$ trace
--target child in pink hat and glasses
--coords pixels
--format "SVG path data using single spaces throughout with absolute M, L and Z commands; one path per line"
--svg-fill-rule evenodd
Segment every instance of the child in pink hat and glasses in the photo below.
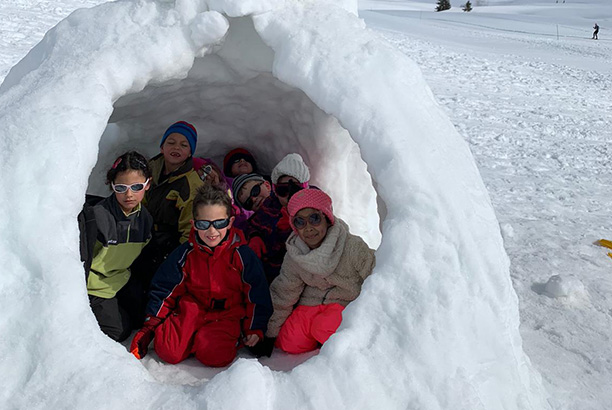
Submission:
M 342 320 L 342 311 L 349 303 L 357 298 L 360 293 L 363 282 L 372 272 L 375 262 L 374 251 L 359 237 L 351 234 L 346 223 L 333 215 L 332 200 L 326 193 L 317 189 L 303 189 L 293 195 L 289 201 L 288 206 L 291 227 L 293 231 L 286 242 L 287 251 L 279 275 L 272 283 L 270 289 L 274 310 L 268 326 L 267 338 L 276 338 L 275 346 L 289 353 L 298 354 L 314 350 L 321 346 L 336 331 Z

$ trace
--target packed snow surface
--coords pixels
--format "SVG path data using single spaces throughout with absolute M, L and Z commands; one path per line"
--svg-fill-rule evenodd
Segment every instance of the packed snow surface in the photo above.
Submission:
M 209 2 L 211 11 L 192 1 L 182 1 L 171 11 L 167 3 L 122 2 L 76 13 L 57 27 L 11 73 L 0 89 L 2 219 L 0 258 L 7 267 L 0 281 L 0 367 L 7 381 L 0 397 L 11 408 L 207 407 L 310 408 L 547 408 L 537 377 L 521 350 L 515 289 L 520 298 L 523 346 L 543 379 L 554 409 L 604 409 L 610 401 L 612 285 L 606 251 L 592 245 L 593 240 L 612 235 L 605 223 L 610 125 L 610 44 L 603 35 L 612 15 L 608 3 L 594 1 L 560 5 L 493 1 L 469 14 L 457 12 L 433 13 L 430 2 L 362 1 L 360 15 L 377 34 L 365 30 L 348 1 L 343 9 L 321 2 L 285 6 L 285 2 Z M 300 151 L 311 165 L 317 184 L 330 192 L 351 228 L 377 247 L 379 216 L 383 233 L 375 275 L 365 283 L 363 294 L 347 311 L 342 328 L 316 356 L 292 357 L 279 353 L 259 362 L 245 355 L 221 374 L 192 361 L 168 367 L 152 354 L 140 363 L 102 335 L 89 311 L 77 254 L 76 216 L 84 190 L 102 194 L 102 175 L 116 154 L 131 147 L 154 155 L 162 129 L 177 118 L 195 122 L 200 133 L 198 153 L 218 158 L 236 143 L 252 148 L 269 168 L 288 151 Z M 41 38 L 44 31 L 73 9 L 102 2 L 7 0 L 0 5 L 0 14 L 11 19 L 2 29 L 1 76 Z M 469 144 L 493 201 L 499 226 L 470 155 L 447 116 Z M 602 28 L 600 42 L 588 40 L 594 18 Z M 416 61 L 446 115 L 433 100 L 418 68 L 401 53 Z M 511 261 L 511 284 L 501 234 Z
M 593 245 L 594 240 L 612 237 L 609 201 L 612 196 L 610 150 L 612 135 L 612 3 L 605 1 L 536 2 L 538 1 L 489 2 L 489 7 L 477 7 L 470 13 L 463 13 L 455 1 L 450 12 L 434 13 L 427 2 L 363 1 L 360 13 L 370 27 L 379 30 L 388 40 L 418 63 L 435 95 L 469 144 L 491 196 L 511 262 L 512 283 L 520 299 L 521 331 L 525 350 L 542 376 L 552 404 L 556 409 L 608 409 L 612 396 L 609 386 L 612 379 L 612 260 L 606 255 L 609 250 Z M 595 22 L 601 27 L 598 42 L 591 38 Z

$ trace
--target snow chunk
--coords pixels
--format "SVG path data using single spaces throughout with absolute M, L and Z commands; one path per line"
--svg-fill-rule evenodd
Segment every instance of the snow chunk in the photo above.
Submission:
M 225 35 L 229 28 L 229 22 L 222 14 L 215 12 L 207 12 L 198 14 L 190 24 L 191 32 L 191 38 L 195 44 L 207 45 L 219 42 L 221 38 Z M 203 56 L 208 47 L 204 47 L 201 51 L 196 54 L 199 56 Z
M 575 278 L 569 279 L 569 280 L 560 275 L 554 275 L 549 278 L 544 287 L 543 294 L 552 298 L 556 298 L 581 295 L 585 291 L 583 283 L 579 280 Z
M 505 241 L 507 241 L 510 239 L 514 238 L 515 233 L 514 230 L 513 226 L 509 223 L 502 223 L 504 224 L 500 224 L 500 227 L 501 233 Z

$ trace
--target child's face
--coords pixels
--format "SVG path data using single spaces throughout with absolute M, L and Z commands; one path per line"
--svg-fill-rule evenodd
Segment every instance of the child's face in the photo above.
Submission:
M 300 182 L 295 178 L 290 176 L 284 175 L 279 178 L 278 179 L 277 184 L 287 184 L 291 181 L 297 185 L 300 185 Z M 282 196 L 278 194 L 277 195 L 278 199 L 281 204 L 281 206 L 286 207 L 290 198 L 290 195 Z
M 298 236 L 307 244 L 310 249 L 315 249 L 319 247 L 325 238 L 326 236 L 329 225 L 325 216 L 325 215 L 318 210 L 311 208 L 304 208 L 295 215 L 293 219 L 293 223 L 297 230 Z
M 248 174 L 253 172 L 253 168 L 251 164 L 243 158 L 241 158 L 234 162 L 231 167 L 231 172 L 233 177 L 236 177 L 243 174 Z
M 166 164 L 171 166 L 172 168 L 176 168 L 186 161 L 191 155 L 191 149 L 187 138 L 181 134 L 177 133 L 171 133 L 166 139 L 160 150 L 164 157 Z
M 269 182 L 265 181 L 258 181 L 252 180 L 245 183 L 240 190 L 238 194 L 238 198 L 241 203 L 245 206 L 245 210 L 249 208 L 248 204 L 252 203 L 250 210 L 257 211 L 261 206 L 264 200 L 270 196 L 271 188 Z M 260 191 L 258 195 L 253 196 L 250 194 L 254 193 L 253 188 L 259 185 L 259 191 Z
M 207 230 L 196 230 L 198 236 L 206 245 L 212 248 L 220 244 L 227 234 L 233 223 L 235 217 L 229 217 L 226 207 L 218 204 L 212 205 L 202 205 L 198 207 L 196 220 L 212 221 L 223 220 L 229 218 L 230 221 L 227 227 L 219 229 L 216 228 L 211 224 Z M 196 227 L 194 220 L 192 220 L 192 226 Z
M 119 193 L 115 192 L 115 195 L 119 204 L 123 211 L 127 214 L 137 207 L 143 199 L 145 193 L 149 188 L 150 184 L 148 182 L 143 189 L 137 192 L 135 192 L 129 187 L 125 193 Z M 118 173 L 113 183 L 115 185 L 126 185 L 130 186 L 134 184 L 145 184 L 146 179 L 141 171 L 133 170 L 127 170 L 122 172 Z

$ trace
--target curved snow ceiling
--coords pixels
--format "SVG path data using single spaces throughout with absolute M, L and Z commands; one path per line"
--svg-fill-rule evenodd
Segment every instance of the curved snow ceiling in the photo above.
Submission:
M 270 173 L 274 165 L 288 153 L 299 152 L 312 169 L 312 184 L 325 190 L 337 199 L 334 204 L 335 212 L 349 223 L 353 232 L 365 238 L 371 247 L 376 248 L 380 243 L 380 226 L 375 191 L 357 145 L 335 118 L 322 111 L 300 90 L 281 82 L 272 75 L 274 52 L 264 44 L 254 28 L 251 17 L 230 18 L 230 27 L 222 42 L 214 47 L 212 53 L 196 59 L 186 77 L 148 86 L 138 93 L 123 96 L 116 102 L 106 130 L 101 140 L 98 161 L 89 179 L 88 192 L 106 196 L 109 188 L 104 184 L 106 171 L 115 158 L 127 150 L 134 149 L 147 153 L 151 157 L 159 152 L 159 141 L 165 129 L 177 120 L 185 120 L 194 124 L 199 133 L 196 155 L 214 158 L 220 166 L 226 152 L 241 145 L 253 152 L 264 172 Z M 350 195 L 343 194 L 350 185 Z
M 493 409 L 546 408 L 540 383 L 521 347 L 517 304 L 495 215 L 469 150 L 431 94 L 416 65 L 368 31 L 354 13 L 356 4 L 345 0 L 346 8 L 323 1 L 179 0 L 175 2 L 119 1 L 74 13 L 55 28 L 9 74 L 0 89 L 1 232 L 0 257 L 4 267 L 0 281 L 0 352 L 0 370 L 6 379 L 0 398 L 17 408 L 275 408 Z M 255 360 L 242 359 L 201 387 L 159 385 L 130 354 L 99 332 L 88 305 L 78 251 L 78 232 L 75 220 L 100 150 L 100 165 L 123 147 L 150 146 L 149 155 L 157 151 L 160 131 L 179 117 L 196 123 L 199 133 L 198 154 L 217 158 L 237 143 L 253 149 L 262 162 L 271 165 L 289 151 L 303 152 L 314 170 L 314 181 L 331 192 L 346 218 L 374 242 L 377 221 L 370 173 L 386 209 L 375 274 L 365 282 L 362 295 L 346 309 L 343 325 L 317 355 L 288 373 L 272 371 Z

